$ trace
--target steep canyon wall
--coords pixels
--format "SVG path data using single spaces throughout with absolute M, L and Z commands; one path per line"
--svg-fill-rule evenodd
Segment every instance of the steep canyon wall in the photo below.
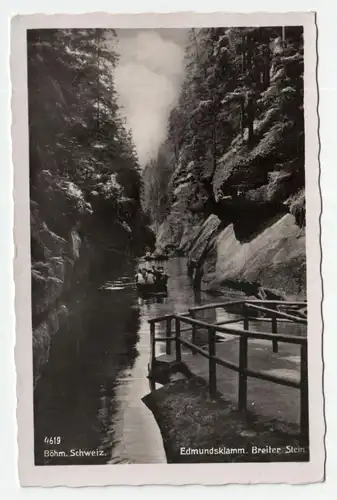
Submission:
M 305 224 L 305 177 L 303 97 L 303 31 L 301 27 L 271 28 L 213 28 L 191 31 L 186 51 L 186 74 L 179 101 L 170 116 L 167 140 L 163 148 L 171 147 L 171 154 L 166 153 L 166 165 L 159 154 L 155 172 L 160 178 L 162 170 L 172 171 L 170 179 L 165 185 L 165 196 L 159 197 L 160 225 L 157 236 L 157 249 L 188 255 L 190 269 L 197 274 L 197 287 L 215 291 L 224 286 L 240 287 L 253 294 L 260 288 L 280 296 L 305 296 L 306 279 Z

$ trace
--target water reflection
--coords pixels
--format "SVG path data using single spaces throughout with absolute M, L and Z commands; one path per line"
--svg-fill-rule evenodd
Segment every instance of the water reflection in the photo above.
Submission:
M 36 464 L 64 464 L 143 463 L 160 463 L 166 461 L 160 433 L 152 414 L 140 399 L 149 392 L 149 382 L 147 378 L 150 353 L 148 319 L 159 315 L 185 312 L 190 307 L 211 301 L 212 297 L 203 292 L 195 293 L 186 271 L 186 259 L 176 258 L 162 264 L 170 278 L 168 284 L 168 296 L 144 299 L 139 297 L 134 283 L 135 263 L 130 263 L 113 271 L 107 271 L 99 284 L 76 293 L 71 303 L 66 303 L 70 313 L 67 324 L 53 337 L 48 363 L 37 386 L 34 397 L 35 437 L 35 454 Z M 232 316 L 223 311 L 206 310 L 200 313 L 199 318 L 209 321 L 221 321 Z M 71 450 L 98 450 L 97 456 L 72 456 Z M 45 438 L 61 436 L 62 443 L 58 446 L 51 446 L 45 443 Z M 45 456 L 47 449 L 66 452 L 68 456 Z M 228 301 L 237 298 L 236 292 L 228 293 Z
M 100 285 L 78 291 L 67 306 L 70 312 L 68 320 L 52 339 L 48 362 L 37 385 L 34 397 L 35 441 L 35 464 L 77 464 L 166 462 L 159 430 L 151 413 L 141 401 L 142 397 L 149 392 L 149 383 L 147 378 L 149 357 L 149 334 L 148 319 L 159 314 L 184 311 L 195 303 L 199 303 L 202 298 L 196 298 L 186 273 L 186 262 L 182 259 L 175 259 L 164 264 L 170 277 L 167 298 L 139 299 L 134 282 L 134 264 L 129 264 L 120 269 L 120 276 L 106 274 Z M 100 450 L 97 456 L 73 456 L 72 451 Z M 61 437 L 61 443 L 58 447 L 48 445 L 45 438 Z M 48 449 L 64 453 L 69 456 L 45 456 Z

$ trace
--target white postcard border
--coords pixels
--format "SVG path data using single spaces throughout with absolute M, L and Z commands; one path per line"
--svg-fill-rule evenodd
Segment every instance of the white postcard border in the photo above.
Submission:
M 20 482 L 22 486 L 75 486 L 168 484 L 172 485 L 203 484 L 291 483 L 300 484 L 322 481 L 324 477 L 325 447 L 325 427 L 323 407 L 322 317 L 321 312 L 322 293 L 320 229 L 321 200 L 319 182 L 318 98 L 316 68 L 317 63 L 316 48 L 317 31 L 314 12 L 267 13 L 263 12 L 245 14 L 223 13 L 218 12 L 206 14 L 181 12 L 168 14 L 111 14 L 103 13 L 38 15 L 16 16 L 12 21 L 11 45 L 12 113 L 12 138 L 14 173 L 14 228 L 15 250 L 14 267 L 15 287 L 16 335 L 15 355 L 17 378 L 17 409 Z M 305 55 L 304 77 L 306 181 L 306 220 L 308 327 L 309 405 L 310 435 L 310 462 L 306 463 L 220 464 L 139 464 L 83 466 L 34 466 L 32 359 L 30 247 L 29 177 L 26 30 L 36 28 L 74 28 L 78 27 L 141 28 L 181 28 L 205 26 L 243 26 L 304 25 Z

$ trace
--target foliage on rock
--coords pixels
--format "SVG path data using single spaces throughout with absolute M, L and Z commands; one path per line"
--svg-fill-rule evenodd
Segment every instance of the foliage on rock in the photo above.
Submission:
M 45 29 L 28 31 L 28 80 L 29 102 L 30 156 L 31 217 L 33 289 L 39 289 L 42 296 L 46 294 L 45 281 L 52 282 L 61 289 L 66 275 L 53 267 L 51 258 L 60 258 L 65 269 L 67 260 L 74 261 L 83 246 L 106 246 L 110 249 L 127 251 L 131 253 L 139 251 L 146 219 L 142 211 L 140 201 L 141 179 L 138 161 L 131 135 L 127 129 L 118 108 L 114 80 L 114 68 L 119 60 L 115 49 L 116 36 L 113 30 L 97 29 Z M 78 239 L 74 253 L 74 230 Z
M 204 219 L 212 212 L 228 223 L 228 217 L 232 217 L 239 198 L 240 206 L 255 204 L 286 208 L 288 199 L 304 188 L 304 131 L 303 108 L 303 28 L 291 27 L 213 28 L 191 29 L 185 55 L 186 73 L 178 103 L 171 113 L 169 121 L 168 138 L 173 147 L 174 167 L 171 183 L 189 182 L 190 188 L 189 209 Z M 233 208 L 229 216 L 228 208 Z

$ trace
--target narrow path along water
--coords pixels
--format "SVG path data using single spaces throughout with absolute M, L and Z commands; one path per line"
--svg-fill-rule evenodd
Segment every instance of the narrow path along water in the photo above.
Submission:
M 81 297 L 76 293 L 71 303 L 66 304 L 69 311 L 68 320 L 53 337 L 48 361 L 37 385 L 34 396 L 35 440 L 35 464 L 92 464 L 115 463 L 160 463 L 166 460 L 159 430 L 152 414 L 140 400 L 150 389 L 147 377 L 150 354 L 148 318 L 172 312 L 183 312 L 193 305 L 209 301 L 210 297 L 203 293 L 195 294 L 186 272 L 186 259 L 176 257 L 164 264 L 169 275 L 168 297 L 160 300 L 143 300 L 139 297 L 134 283 L 135 263 L 130 263 L 118 271 L 114 270 L 103 278 L 99 286 L 89 286 L 81 292 Z M 59 437 L 61 442 L 57 447 L 46 444 L 46 438 Z M 90 455 L 90 450 L 97 450 L 97 456 Z
M 117 271 L 108 272 L 98 285 L 88 287 L 79 294 L 74 294 L 74 300 L 67 304 L 69 316 L 67 321 L 52 338 L 48 361 L 37 385 L 34 396 L 35 440 L 35 461 L 37 465 L 54 464 L 163 463 L 166 459 L 159 430 L 152 414 L 142 402 L 142 398 L 151 391 L 147 377 L 150 354 L 149 330 L 148 319 L 165 314 L 186 312 L 189 307 L 214 301 L 209 294 L 201 292 L 195 293 L 186 271 L 186 258 L 173 258 L 164 264 L 169 277 L 167 297 L 143 300 L 139 297 L 134 281 L 136 263 L 132 262 Z M 200 319 L 213 322 L 228 319 L 229 315 L 223 310 L 209 310 L 201 312 Z M 46 438 L 60 438 L 58 446 L 46 445 Z M 237 299 L 236 292 L 229 292 L 225 299 L 232 300 Z M 253 323 L 254 329 L 267 328 L 259 324 Z M 221 341 L 231 340 L 232 336 L 227 335 Z M 164 350 L 165 346 L 162 342 L 157 348 Z M 90 452 L 97 450 L 95 456 Z
M 186 272 L 186 258 L 174 258 L 164 264 L 165 270 L 170 277 L 168 285 L 168 296 L 164 298 L 141 299 L 134 290 L 134 285 L 129 279 L 133 280 L 134 272 L 132 267 L 132 275 L 125 276 L 121 279 L 106 282 L 102 287 L 106 293 L 111 293 L 112 301 L 115 293 L 119 293 L 123 290 L 130 288 L 135 292 L 136 305 L 132 306 L 139 309 L 139 317 L 138 340 L 136 347 L 138 353 L 132 368 L 120 372 L 117 380 L 115 397 L 117 402 L 117 410 L 114 416 L 113 426 L 116 438 L 116 442 L 112 450 L 111 463 L 158 463 L 167 462 L 159 430 L 152 414 L 142 402 L 141 398 L 149 392 L 148 373 L 148 365 L 150 357 L 149 328 L 148 320 L 156 316 L 176 312 L 185 312 L 193 305 L 202 303 L 211 300 L 207 294 L 195 293 L 190 280 Z
M 166 459 L 159 430 L 152 414 L 140 399 L 151 391 L 147 377 L 150 354 L 149 330 L 148 319 L 165 314 L 186 312 L 191 306 L 215 301 L 210 295 L 202 292 L 195 293 L 186 271 L 186 258 L 174 258 L 163 264 L 170 278 L 168 284 L 168 297 L 143 300 L 138 295 L 134 280 L 136 262 L 132 262 L 117 271 L 106 274 L 99 285 L 89 286 L 79 295 L 75 293 L 73 302 L 66 305 L 70 313 L 67 321 L 53 337 L 48 362 L 36 388 L 34 396 L 35 439 L 35 464 L 51 464 L 164 463 Z M 213 322 L 227 319 L 229 315 L 223 310 L 208 310 L 201 313 L 200 319 Z M 57 447 L 46 444 L 46 438 L 59 437 L 60 443 Z M 229 292 L 225 299 L 232 300 L 237 299 L 236 292 Z M 227 335 L 221 341 L 231 340 L 232 336 Z M 165 346 L 162 342 L 157 348 L 164 350 Z M 89 453 L 93 450 L 97 450 L 96 456 Z M 255 329 L 262 328 L 260 323 Z

